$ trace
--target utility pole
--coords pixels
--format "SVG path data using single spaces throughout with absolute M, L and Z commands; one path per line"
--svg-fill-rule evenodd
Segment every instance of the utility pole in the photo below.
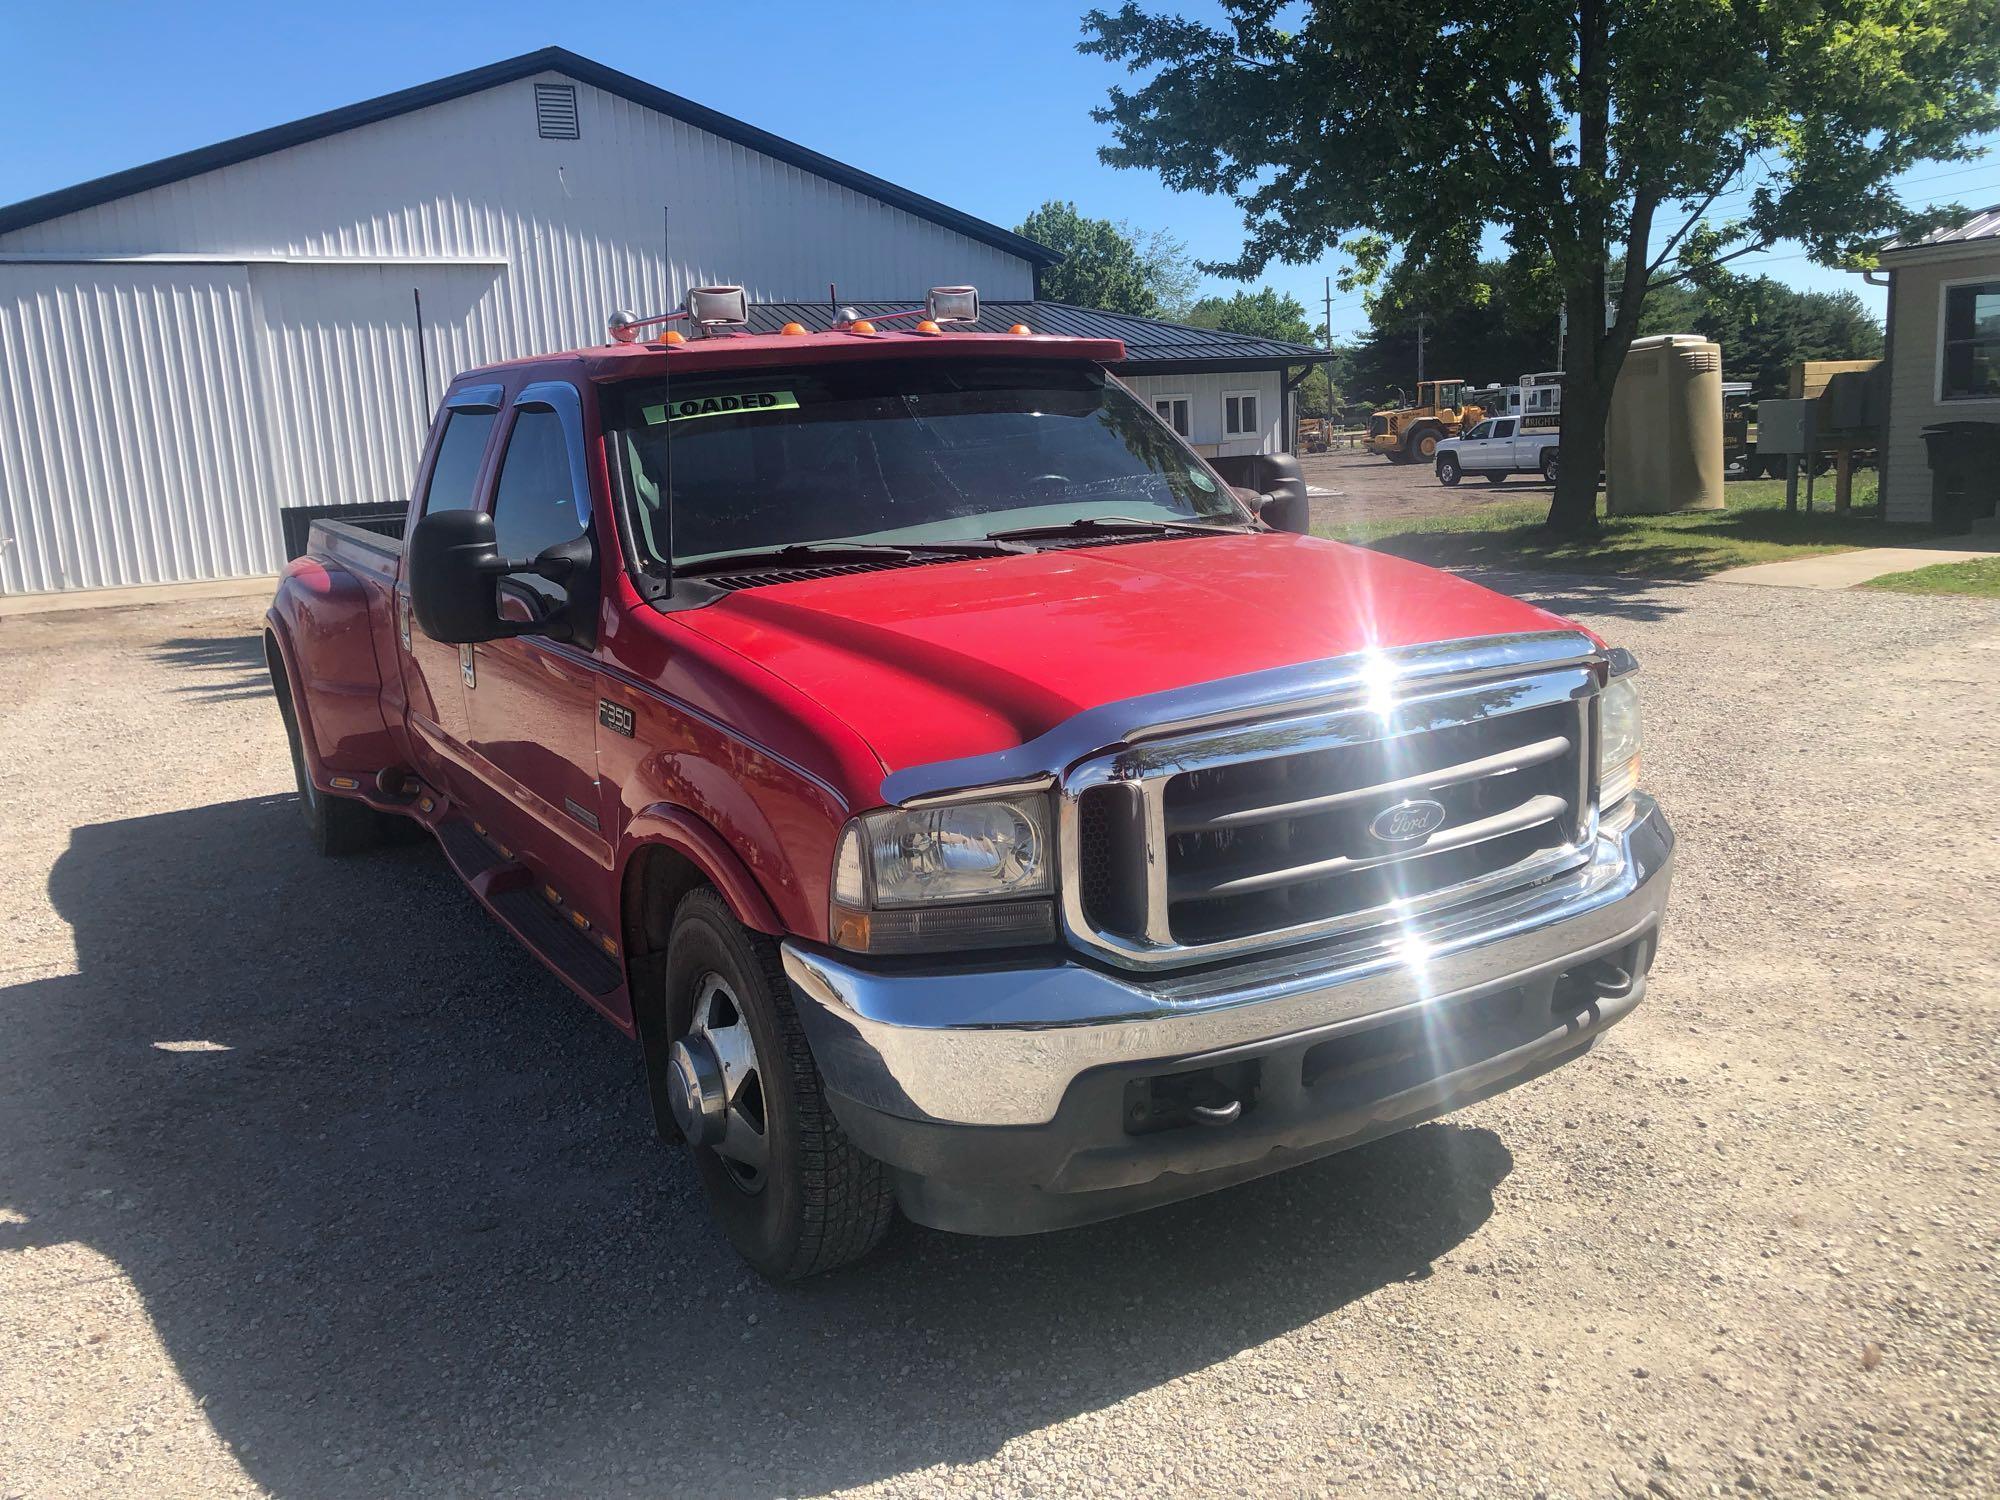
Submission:
M 1417 317 L 1417 383 L 1420 387 L 1424 383 L 1425 369 L 1425 328 L 1426 314 L 1420 311 Z
M 1331 325 L 1331 278 L 1328 274 L 1324 279 L 1324 338 L 1323 347 L 1330 350 L 1332 342 Z

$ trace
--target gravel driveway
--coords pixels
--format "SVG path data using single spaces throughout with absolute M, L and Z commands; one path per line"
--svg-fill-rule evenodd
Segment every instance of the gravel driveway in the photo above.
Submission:
M 907 1229 L 864 1266 L 783 1290 L 748 1277 L 707 1222 L 689 1165 L 653 1144 L 632 1050 L 494 928 L 425 844 L 334 863 L 307 854 L 256 642 L 256 601 L 0 620 L 0 1496 L 1043 1494 L 1631 1495 L 1992 1493 L 2000 1477 L 1996 982 L 2000 934 L 2000 607 L 1975 602 L 1707 585 L 1641 586 L 1526 584 L 1640 653 L 1649 670 L 1647 774 L 1683 835 L 1673 912 L 1649 1002 L 1583 1062 L 1442 1122 L 1265 1182 L 1126 1221 L 1044 1238 L 980 1242 Z

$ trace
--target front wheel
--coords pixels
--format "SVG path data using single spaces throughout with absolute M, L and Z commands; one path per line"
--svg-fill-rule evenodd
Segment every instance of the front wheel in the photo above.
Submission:
M 691 1147 L 711 1211 L 741 1257 L 775 1281 L 802 1278 L 856 1260 L 878 1244 L 895 1218 L 894 1196 L 887 1170 L 853 1146 L 832 1113 L 793 1002 L 775 942 L 738 924 L 722 897 L 706 887 L 684 897 L 676 912 L 666 964 L 666 999 L 674 1036 L 665 1081 L 675 1120 Z
M 1442 431 L 1433 427 L 1421 429 L 1412 434 L 1409 443 L 1410 452 L 1414 458 L 1423 461 L 1430 461 L 1435 455 L 1442 437 Z
M 1459 485 L 1462 475 L 1459 461 L 1454 454 L 1446 453 L 1438 457 L 1436 464 L 1436 476 L 1441 483 L 1447 486 Z
M 1551 483 L 1556 482 L 1559 474 L 1560 460 L 1558 450 L 1551 449 L 1545 452 L 1540 461 L 1540 472 L 1543 479 Z

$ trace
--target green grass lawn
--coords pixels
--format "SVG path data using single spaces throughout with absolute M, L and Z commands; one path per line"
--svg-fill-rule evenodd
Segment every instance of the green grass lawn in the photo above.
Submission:
M 1926 595 L 1965 595 L 2000 599 L 2000 556 L 1963 561 L 1936 564 L 1905 572 L 1886 575 L 1867 581 L 1862 587 Z
M 1831 479 L 1816 493 L 1814 514 L 1783 511 L 1783 480 L 1737 481 L 1726 486 L 1726 510 L 1652 516 L 1602 517 L 1597 536 L 1581 540 L 1554 536 L 1543 529 L 1550 496 L 1545 489 L 1519 501 L 1500 501 L 1467 511 L 1433 517 L 1321 526 L 1320 533 L 1433 565 L 1527 568 L 1671 579 L 1700 578 L 1726 568 L 1926 539 L 1928 528 L 1885 525 L 1879 518 L 1873 474 L 1856 476 L 1851 512 L 1837 516 L 1831 512 Z

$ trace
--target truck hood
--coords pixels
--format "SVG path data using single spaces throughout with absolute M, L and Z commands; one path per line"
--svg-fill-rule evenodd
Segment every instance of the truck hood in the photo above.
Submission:
M 1469 637 L 1577 627 L 1546 611 L 1411 562 L 1329 541 L 1281 532 L 1233 536 L 1189 536 L 907 567 L 745 589 L 679 617 L 683 623 L 787 680 L 851 726 L 873 749 L 886 771 L 1014 747 L 1085 709 L 1149 693 L 1355 652 Z

